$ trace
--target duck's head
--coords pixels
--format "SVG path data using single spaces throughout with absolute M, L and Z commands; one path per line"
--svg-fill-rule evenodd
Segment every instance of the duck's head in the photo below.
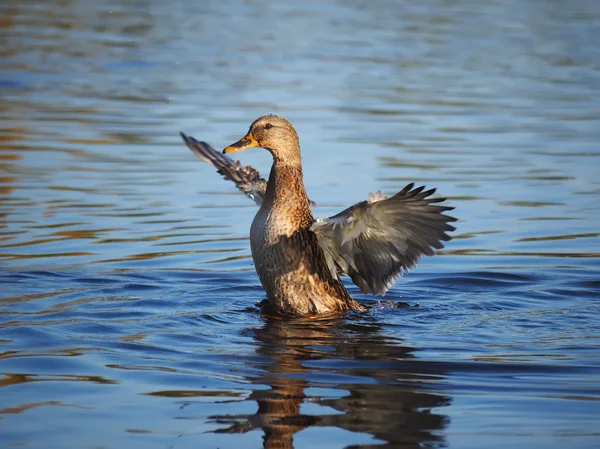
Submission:
M 298 136 L 294 128 L 289 121 L 282 117 L 274 115 L 266 115 L 259 118 L 252 123 L 247 134 L 240 140 L 224 149 L 222 153 L 238 152 L 254 147 L 260 147 L 270 151 L 275 160 L 289 164 L 301 163 L 300 157 L 299 140 Z

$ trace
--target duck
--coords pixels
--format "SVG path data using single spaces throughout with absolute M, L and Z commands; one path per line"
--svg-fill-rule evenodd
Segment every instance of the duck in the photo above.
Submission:
M 363 311 L 367 309 L 349 294 L 340 276 L 347 275 L 363 294 L 384 295 L 399 278 L 412 269 L 423 255 L 431 256 L 452 238 L 448 233 L 456 229 L 451 223 L 457 219 L 445 213 L 455 208 L 442 204 L 446 198 L 431 198 L 436 189 L 426 190 L 411 183 L 398 192 L 388 197 L 380 191 L 331 217 L 315 219 L 312 212 L 313 203 L 309 198 L 304 184 L 299 136 L 290 122 L 279 115 L 264 115 L 255 120 L 244 137 L 219 152 L 205 142 L 180 132 L 184 142 L 194 154 L 215 167 L 224 178 L 233 182 L 239 190 L 255 201 L 259 209 L 250 226 L 250 244 L 254 266 L 268 298 L 261 303 L 265 313 L 282 317 L 318 317 L 342 314 L 353 309 Z M 271 153 L 273 161 L 268 180 L 263 179 L 257 170 L 232 159 L 226 155 L 259 146 Z

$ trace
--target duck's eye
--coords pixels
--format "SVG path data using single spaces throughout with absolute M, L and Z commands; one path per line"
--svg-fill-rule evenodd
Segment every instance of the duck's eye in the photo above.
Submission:
M 274 126 L 272 124 L 268 123 L 264 125 L 264 128 L 266 129 L 270 129 Z

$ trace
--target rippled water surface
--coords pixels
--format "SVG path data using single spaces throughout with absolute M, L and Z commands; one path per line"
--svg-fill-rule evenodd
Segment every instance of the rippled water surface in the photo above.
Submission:
M 600 44 L 600 4 L 596 1 L 324 1 L 283 2 L 243 1 L 8 1 L 0 5 L 0 444 L 4 447 L 59 448 L 434 448 L 600 448 Z M 348 283 L 350 292 L 373 309 L 330 321 L 276 321 L 257 314 L 256 304 L 265 297 L 252 265 L 247 232 L 257 207 L 187 150 L 177 134 L 182 130 L 221 148 L 241 137 L 253 119 L 270 111 L 290 118 L 300 132 L 306 184 L 318 216 L 331 215 L 379 189 L 392 194 L 411 181 L 433 187 L 456 208 L 457 228 L 452 241 L 435 258 L 426 258 L 379 302 Z M 271 157 L 262 150 L 240 153 L 241 160 L 267 174 Z

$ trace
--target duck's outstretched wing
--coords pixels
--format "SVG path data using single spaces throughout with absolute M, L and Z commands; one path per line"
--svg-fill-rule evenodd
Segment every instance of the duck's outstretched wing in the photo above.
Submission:
M 198 141 L 192 137 L 180 132 L 181 136 L 186 144 L 198 157 L 214 166 L 221 175 L 226 179 L 233 181 L 238 189 L 252 199 L 260 206 L 265 196 L 267 183 L 264 179 L 260 177 L 259 172 L 250 166 L 242 167 L 239 161 L 234 161 L 223 154 L 215 150 L 207 142 Z
M 380 192 L 369 194 L 369 200 L 360 202 L 332 217 L 317 220 L 310 229 L 318 236 L 318 242 L 324 251 L 329 268 L 333 274 L 347 274 L 363 293 L 385 294 L 397 279 L 412 268 L 422 255 L 434 255 L 434 249 L 443 249 L 442 241 L 448 241 L 452 238 L 446 233 L 456 229 L 449 223 L 457 220 L 443 213 L 454 208 L 433 204 L 442 202 L 446 199 L 429 199 L 436 189 L 424 191 L 424 186 L 413 189 L 414 184 L 410 183 L 403 190 L 388 198 Z

